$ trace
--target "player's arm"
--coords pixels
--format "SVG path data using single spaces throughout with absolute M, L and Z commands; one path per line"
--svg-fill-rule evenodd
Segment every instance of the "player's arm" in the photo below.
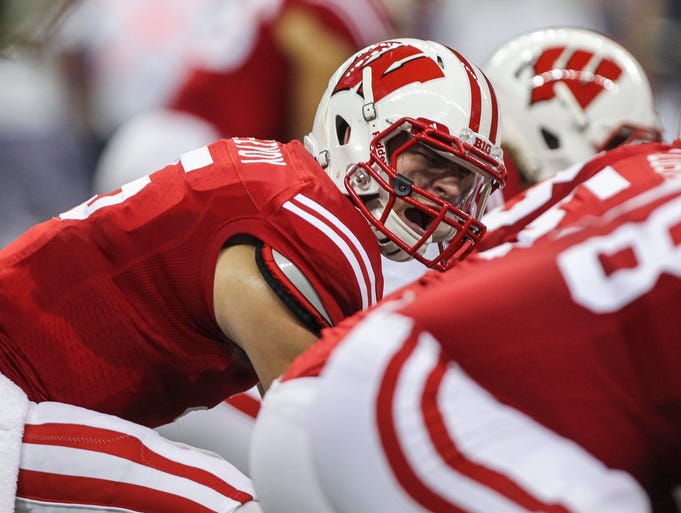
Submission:
M 214 281 L 214 304 L 216 319 L 223 332 L 246 352 L 260 380 L 261 392 L 267 389 L 273 380 L 283 373 L 293 360 L 313 343 L 317 338 L 282 302 L 263 276 L 256 262 L 256 247 L 252 245 L 240 244 L 227 247 L 221 251 L 217 262 Z

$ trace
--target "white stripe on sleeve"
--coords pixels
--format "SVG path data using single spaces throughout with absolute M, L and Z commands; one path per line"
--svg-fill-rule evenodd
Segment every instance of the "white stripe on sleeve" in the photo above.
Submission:
M 313 215 L 297 206 L 291 201 L 286 202 L 283 206 L 288 210 L 319 230 L 337 246 L 345 257 L 352 268 L 362 296 L 362 308 L 366 308 L 377 301 L 376 278 L 366 251 L 357 238 L 337 217 L 319 204 L 303 195 L 299 194 L 293 198 L 297 201 L 313 210 L 319 217 Z M 359 261 L 346 241 L 338 235 L 337 231 L 341 232 L 352 244 L 363 260 Z M 369 280 L 368 284 L 363 276 L 362 267 L 366 270 Z

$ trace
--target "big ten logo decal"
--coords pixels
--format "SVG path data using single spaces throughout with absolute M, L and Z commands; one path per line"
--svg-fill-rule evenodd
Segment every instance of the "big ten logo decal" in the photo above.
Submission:
M 573 50 L 562 46 L 545 49 L 534 63 L 534 75 L 533 80 L 538 84 L 531 90 L 530 105 L 543 101 L 552 99 L 556 96 L 554 88 L 557 83 L 564 83 L 571 92 L 582 109 L 586 109 L 594 100 L 600 94 L 618 80 L 622 73 L 622 68 L 610 58 L 597 56 L 592 52 L 585 50 Z
M 479 149 L 485 153 L 489 155 L 492 147 L 490 143 L 478 137 L 475 138 L 474 147 L 475 147 Z
M 62 220 L 85 220 L 94 213 L 102 208 L 120 204 L 139 193 L 152 182 L 150 176 L 146 175 L 124 185 L 116 191 L 107 194 L 97 195 L 75 207 L 59 215 L 58 218 Z
M 444 72 L 437 63 L 415 47 L 396 42 L 387 42 L 377 44 L 358 56 L 339 80 L 334 89 L 333 94 L 340 91 L 356 89 L 357 94 L 364 97 L 362 82 L 363 69 L 367 66 L 371 66 L 372 74 L 372 86 L 374 101 L 377 102 L 392 92 L 412 83 L 422 83 L 431 80 L 444 77 Z

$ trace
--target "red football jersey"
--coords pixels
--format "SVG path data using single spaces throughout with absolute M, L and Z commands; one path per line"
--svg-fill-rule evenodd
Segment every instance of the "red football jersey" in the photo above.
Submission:
M 239 37 L 224 38 L 214 37 L 214 49 L 202 47 L 203 56 L 199 56 L 170 104 L 171 108 L 194 114 L 210 122 L 224 136 L 249 136 L 286 140 L 291 137 L 288 122 L 294 95 L 292 77 L 294 65 L 276 42 L 274 32 L 277 21 L 286 10 L 300 10 L 313 16 L 328 33 L 345 41 L 349 47 L 357 50 L 378 41 L 394 37 L 394 28 L 379 0 L 356 0 L 350 3 L 333 0 L 284 0 L 279 7 L 278 2 L 262 2 L 240 7 L 245 17 L 238 20 L 226 20 L 231 24 L 220 31 L 221 19 L 216 19 L 215 34 L 235 32 L 234 23 L 240 24 Z M 205 53 L 227 54 L 221 66 L 218 59 L 207 60 Z
M 482 220 L 488 230 L 477 249 L 482 251 L 508 243 L 520 243 L 528 246 L 532 241 L 557 227 L 567 225 L 583 215 L 596 214 L 608 209 L 610 205 L 624 201 L 628 197 L 638 193 L 647 183 L 659 183 L 667 173 L 675 172 L 673 164 L 667 171 L 664 163 L 648 163 L 648 156 L 668 150 L 674 152 L 681 151 L 681 140 L 671 145 L 657 143 L 625 145 L 573 166 L 537 184 L 516 196 L 503 206 L 486 214 Z M 617 173 L 611 172 L 608 166 L 617 162 Z M 630 179 L 633 186 L 627 185 Z
M 216 322 L 213 309 L 213 277 L 218 253 L 228 239 L 241 234 L 253 235 L 291 260 L 305 273 L 334 323 L 376 302 L 383 292 L 379 247 L 368 223 L 319 167 L 299 142 L 286 144 L 252 139 L 222 140 L 186 154 L 176 163 L 131 183 L 110 194 L 98 196 L 56 218 L 37 226 L 0 253 L 0 371 L 20 386 L 33 401 L 54 400 L 82 406 L 153 426 L 173 420 L 188 408 L 215 405 L 229 395 L 250 388 L 257 380 L 252 367 L 224 336 Z
M 681 482 L 681 375 L 677 369 L 681 359 L 679 303 L 681 296 L 681 184 L 679 180 L 651 188 L 608 211 L 594 223 L 587 218 L 573 228 L 579 231 L 541 239 L 531 248 L 516 248 L 505 257 L 453 270 L 445 278 L 445 283 L 402 311 L 417 320 L 420 329 L 430 332 L 443 346 L 447 356 L 500 401 L 522 411 L 545 426 L 580 445 L 610 468 L 625 470 L 636 478 L 648 492 L 657 511 L 668 511 L 670 489 Z M 681 171 L 681 154 L 675 164 Z
M 681 295 L 681 147 L 655 144 L 618 149 L 575 169 L 588 170 L 590 179 L 563 195 L 564 203 L 534 218 L 535 228 L 504 252 L 474 255 L 444 274 L 429 273 L 419 282 L 394 295 L 406 303 L 399 311 L 415 320 L 414 337 L 420 332 L 430 332 L 442 346 L 444 357 L 451 360 L 500 401 L 517 409 L 560 435 L 576 442 L 610 468 L 623 469 L 635 477 L 647 490 L 657 511 L 666 511 L 672 485 L 681 482 L 681 373 L 677 370 L 681 358 L 679 306 Z M 325 332 L 325 338 L 296 360 L 285 378 L 318 374 L 343 335 L 368 313 L 364 312 Z M 557 229 L 540 235 L 540 230 L 551 225 Z

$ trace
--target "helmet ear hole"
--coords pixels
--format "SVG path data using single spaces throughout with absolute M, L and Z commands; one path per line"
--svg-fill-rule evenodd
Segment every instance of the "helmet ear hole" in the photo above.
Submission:
M 549 149 L 554 150 L 560 147 L 560 141 L 557 135 L 553 132 L 544 127 L 541 127 L 540 132 L 545 143 Z
M 631 138 L 635 131 L 633 128 L 626 126 L 622 126 L 615 131 L 606 141 L 603 146 L 602 150 L 609 150 L 617 147 L 625 143 Z
M 350 131 L 350 126 L 348 122 L 342 117 L 337 115 L 335 121 L 336 135 L 337 141 L 339 145 L 343 145 L 347 143 L 349 139 Z

